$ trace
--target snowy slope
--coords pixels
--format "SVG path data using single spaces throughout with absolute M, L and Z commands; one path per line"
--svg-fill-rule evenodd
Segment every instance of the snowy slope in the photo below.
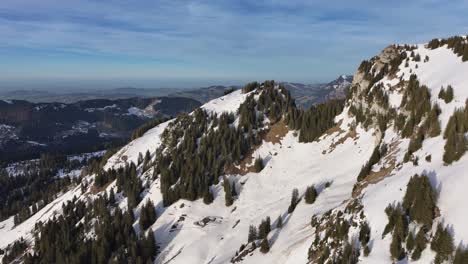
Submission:
M 229 181 L 235 182 L 239 196 L 229 208 L 225 206 L 223 183 L 211 187 L 215 198 L 213 204 L 205 205 L 202 200 L 192 201 L 180 200 L 168 207 L 163 208 L 159 179 L 152 181 L 134 215 L 139 216 L 139 208 L 150 198 L 156 206 L 158 217 L 152 228 L 161 251 L 154 263 L 229 263 L 242 244 L 246 244 L 249 226 L 258 226 L 262 220 L 269 216 L 272 221 L 272 231 L 269 235 L 270 252 L 263 254 L 257 249 L 243 258 L 242 263 L 307 263 L 309 250 L 316 232 L 311 226 L 311 216 L 320 216 L 330 210 L 342 210 L 354 199 L 359 199 L 364 207 L 364 214 L 371 227 L 371 251 L 368 257 L 359 256 L 360 263 L 392 263 L 389 250 L 391 236 L 381 237 L 388 219 L 384 211 L 386 205 L 402 201 L 409 178 L 415 174 L 426 174 L 438 192 L 438 204 L 440 215 L 436 220 L 449 225 L 453 228 L 455 245 L 468 240 L 468 213 L 461 209 L 461 201 L 467 201 L 468 195 L 464 187 L 468 185 L 468 154 L 448 167 L 443 164 L 442 158 L 445 141 L 442 135 L 424 140 L 422 148 L 413 153 L 420 158 L 418 165 L 403 161 L 410 139 L 403 139 L 390 122 L 381 141 L 391 147 L 387 159 L 383 159 L 371 169 L 375 172 L 388 169 L 377 182 L 370 183 L 357 196 L 353 195 L 353 189 L 362 166 L 367 162 L 382 134 L 374 127 L 365 130 L 348 111 L 348 106 L 334 121 L 339 125 L 312 143 L 300 143 L 296 131 L 290 131 L 276 144 L 264 141 L 252 155 L 263 157 L 266 167 L 259 173 L 250 172 L 245 175 L 226 175 Z M 394 89 L 401 79 L 408 81 L 411 73 L 415 73 L 421 83 L 430 89 L 432 101 L 438 103 L 442 111 L 439 117 L 443 131 L 454 110 L 465 105 L 465 101 L 468 97 L 468 62 L 464 62 L 445 46 L 431 51 L 420 44 L 414 52 L 430 59 L 426 62 L 409 62 L 408 68 L 403 61 L 394 77 L 386 76 L 373 86 L 382 84 L 389 97 L 390 106 L 399 107 L 403 96 L 401 89 Z M 60 213 L 61 204 L 76 195 L 79 199 L 92 198 L 90 194 L 81 194 L 80 185 L 64 194 L 17 227 L 13 227 L 13 217 L 0 223 L 0 249 L 20 237 L 31 239 L 31 231 L 35 222 L 50 219 L 55 212 Z M 168 125 L 175 121 L 171 120 L 157 126 L 124 147 L 108 160 L 105 169 L 122 166 L 127 162 L 137 162 L 138 154 L 149 150 L 154 160 L 155 149 L 161 145 L 160 136 Z M 235 113 L 248 94 L 243 94 L 240 89 L 201 106 L 209 112 L 219 114 L 225 112 Z M 297 187 L 301 196 L 307 187 L 315 184 L 320 195 L 312 206 L 301 201 L 291 215 L 287 213 L 292 190 Z M 456 98 L 448 104 L 438 98 L 440 87 L 452 84 Z M 434 258 L 434 253 L 428 246 L 417 263 L 431 263 Z M 281 215 L 285 226 L 276 229 L 276 219 Z M 126 198 L 119 203 L 122 208 L 126 207 Z M 354 85 L 364 81 L 360 78 L 355 78 Z M 110 184 L 107 189 L 115 188 L 115 184 Z M 414 263 L 406 259 L 401 263 Z M 379 106 L 369 105 L 370 110 Z M 430 155 L 431 161 L 424 159 Z M 208 222 L 202 225 L 204 219 Z
M 323 155 L 322 151 L 327 150 L 338 135 L 329 136 L 319 142 L 309 144 L 299 143 L 291 131 L 279 144 L 265 143 L 254 153 L 268 159 L 265 169 L 258 173 L 250 173 L 244 176 L 230 175 L 229 178 L 236 181 L 240 191 L 239 199 L 230 207 L 224 206 L 224 194 L 221 183 L 216 188 L 215 202 L 206 206 L 201 200 L 193 203 L 185 201 L 180 201 L 166 209 L 153 226 L 157 237 L 165 237 L 169 228 L 183 215 L 187 215 L 186 220 L 178 225 L 177 230 L 161 241 L 164 249 L 158 260 L 162 263 L 176 256 L 170 263 L 228 263 L 242 244 L 246 244 L 249 225 L 257 225 L 269 215 L 273 222 L 281 215 L 285 224 L 282 229 L 273 230 L 270 235 L 271 245 L 271 253 L 264 255 L 256 251 L 254 255 L 246 259 L 244 263 L 307 263 L 307 251 L 312 235 L 310 231 L 310 217 L 315 214 L 320 214 L 338 206 L 350 197 L 355 177 L 355 173 L 368 158 L 374 148 L 374 144 L 367 144 L 373 141 L 372 132 L 361 131 L 361 137 L 355 141 L 349 139 L 328 155 Z M 300 203 L 292 215 L 287 215 L 287 210 L 290 203 L 291 190 L 298 188 L 301 194 L 308 185 L 315 185 L 323 191 L 314 205 Z M 220 223 L 209 224 L 202 229 L 193 223 L 207 216 L 221 217 Z M 325 182 L 333 182 L 329 188 L 324 189 Z M 341 160 L 340 167 L 336 168 L 336 160 Z M 161 196 L 154 196 L 156 205 Z M 307 163 L 303 162 L 305 157 L 309 157 Z M 183 202 L 185 207 L 179 208 Z M 199 241 L 203 241 L 202 247 Z
M 426 174 L 431 180 L 432 184 L 439 193 L 438 200 L 438 205 L 441 215 L 437 220 L 453 227 L 455 244 L 468 241 L 468 229 L 466 223 L 468 219 L 468 213 L 464 210 L 460 210 L 460 202 L 468 198 L 466 187 L 468 183 L 468 155 L 463 156 L 460 160 L 449 166 L 445 166 L 442 159 L 445 141 L 441 135 L 434 138 L 426 139 L 423 143 L 423 147 L 414 154 L 419 157 L 419 165 L 415 166 L 411 163 L 405 163 L 400 170 L 394 170 L 390 176 L 377 184 L 368 186 L 364 195 L 363 204 L 375 238 L 374 243 L 374 249 L 364 263 L 375 263 L 383 259 L 390 259 L 389 247 L 391 238 L 381 239 L 381 235 L 388 220 L 384 210 L 386 205 L 396 202 L 401 202 L 406 190 L 406 185 L 413 174 Z M 423 45 L 419 45 L 414 52 L 420 54 L 422 58 L 429 56 L 429 62 L 415 62 L 410 60 L 409 67 L 404 67 L 404 62 L 400 66 L 397 76 L 409 81 L 411 72 L 417 75 L 419 81 L 430 89 L 432 102 L 437 102 L 442 111 L 439 118 L 443 132 L 450 117 L 456 108 L 465 107 L 465 102 L 468 97 L 468 63 L 463 63 L 460 57 L 456 56 L 453 52 L 445 47 L 441 47 L 434 50 L 427 49 Z M 442 86 L 446 87 L 451 84 L 454 89 L 455 99 L 448 104 L 437 97 Z M 425 250 L 423 256 L 417 263 L 430 263 L 434 258 L 434 253 L 429 250 Z M 402 95 L 394 91 L 387 90 L 395 105 L 400 106 Z M 408 143 L 402 143 L 403 147 L 396 157 L 398 161 L 402 162 Z M 389 132 L 384 141 L 400 140 L 396 134 Z M 391 80 L 385 78 L 381 81 L 386 88 L 388 83 L 392 86 L 396 84 L 395 79 Z M 430 162 L 423 159 L 429 155 L 432 157 Z

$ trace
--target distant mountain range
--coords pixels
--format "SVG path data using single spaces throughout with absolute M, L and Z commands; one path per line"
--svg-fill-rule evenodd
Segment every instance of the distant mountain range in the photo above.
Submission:
M 191 98 L 203 103 L 219 97 L 223 95 L 225 91 L 231 88 L 230 86 L 209 86 L 211 87 L 206 87 L 190 89 L 174 88 L 157 88 L 153 89 L 141 88 L 134 88 L 130 87 L 98 90 L 86 90 L 78 92 L 74 91 L 68 92 L 57 92 L 41 90 L 26 90 L 0 91 L 0 99 L 6 100 L 10 100 L 14 99 L 19 100 L 24 100 L 36 103 L 49 103 L 53 102 L 64 103 L 74 103 L 80 101 L 99 99 L 121 99 L 135 97 L 148 98 L 168 96 L 171 97 L 182 97 Z
M 350 87 L 354 76 L 348 75 L 341 75 L 336 79 L 328 83 L 308 84 L 285 82 L 282 83 L 290 92 L 292 96 L 296 101 L 296 105 L 303 109 L 307 109 L 314 104 L 321 103 L 326 101 L 330 99 L 340 99 L 345 98 L 346 94 Z
M 225 91 L 232 89 L 238 89 L 242 86 L 228 86 L 216 85 L 212 86 L 192 89 L 172 88 L 159 88 L 155 89 L 137 88 L 130 87 L 102 90 L 87 90 L 80 92 L 56 92 L 36 90 L 20 90 L 0 92 L 0 99 L 7 100 L 24 100 L 36 103 L 56 102 L 61 103 L 74 103 L 80 101 L 99 99 L 119 99 L 135 97 L 147 98 L 167 96 L 170 97 L 183 97 L 193 99 L 201 103 L 205 103 L 209 101 L 224 95 Z M 312 105 L 318 103 L 323 102 L 331 98 L 343 98 L 352 81 L 352 76 L 347 75 L 343 75 L 331 82 L 327 83 L 307 84 L 288 82 L 282 82 L 290 91 L 292 95 L 296 100 L 296 104 L 302 108 L 308 108 Z

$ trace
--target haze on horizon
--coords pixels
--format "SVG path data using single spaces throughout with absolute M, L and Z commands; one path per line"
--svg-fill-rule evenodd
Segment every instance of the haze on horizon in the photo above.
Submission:
M 97 1 L 77 0 L 72 2 L 53 0 L 3 0 L 0 4 L 0 59 L 0 91 L 14 89 L 44 89 L 111 88 L 128 86 L 146 88 L 169 87 L 193 87 L 217 84 L 240 84 L 252 80 L 272 79 L 307 83 L 328 81 L 341 74 L 352 74 L 361 60 L 375 54 L 390 43 L 422 43 L 434 38 L 467 33 L 466 15 L 468 11 L 468 2 L 457 0 L 448 5 L 443 1 L 430 0 L 402 1 L 316 1 L 296 0 L 284 1 L 272 0 L 250 1 L 165 1 Z

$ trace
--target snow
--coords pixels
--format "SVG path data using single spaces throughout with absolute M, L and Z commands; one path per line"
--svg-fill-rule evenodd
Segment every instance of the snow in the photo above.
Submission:
M 74 196 L 79 197 L 81 194 L 81 187 L 76 187 L 71 190 L 65 193 L 44 207 L 31 217 L 20 224 L 14 227 L 13 216 L 1 222 L 0 223 L 0 248 L 4 248 L 9 244 L 22 237 L 27 240 L 32 242 L 33 238 L 31 231 L 34 227 L 34 225 L 40 221 L 44 222 L 50 219 L 55 215 L 61 212 L 63 204 L 73 199 Z
M 230 179 L 235 181 L 240 197 L 229 207 L 224 206 L 224 193 L 221 183 L 213 188 L 216 200 L 209 206 L 203 204 L 201 200 L 193 202 L 180 201 L 166 209 L 153 226 L 163 250 L 158 259 L 161 264 L 175 256 L 171 263 L 228 263 L 242 243 L 246 244 L 249 225 L 253 224 L 257 226 L 267 215 L 271 217 L 273 225 L 279 215 L 283 215 L 284 227 L 272 231 L 269 238 L 271 245 L 271 252 L 265 255 L 256 251 L 253 256 L 246 258 L 244 263 L 307 263 L 307 251 L 312 241 L 311 237 L 310 220 L 312 215 L 321 214 L 340 205 L 351 196 L 352 188 L 361 165 L 368 159 L 374 147 L 372 133 L 359 129 L 361 137 L 355 141 L 348 139 L 329 154 L 323 155 L 323 150 L 327 150 L 335 139 L 344 135 L 329 136 L 321 141 L 307 144 L 298 142 L 292 131 L 287 134 L 280 144 L 265 143 L 253 154 L 267 158 L 268 162 L 260 173 L 250 173 L 244 176 L 230 175 Z M 304 193 L 306 187 L 313 184 L 323 190 L 314 205 L 307 205 L 302 201 L 291 216 L 286 213 L 290 203 L 291 191 L 298 187 L 300 194 Z M 222 223 L 209 225 L 203 229 L 196 226 L 192 223 L 206 216 L 215 216 L 222 217 Z M 187 220 L 179 225 L 176 232 L 170 233 L 170 228 L 180 215 L 187 215 Z M 151 197 L 157 205 L 160 201 L 160 196 Z M 333 182 L 329 188 L 323 189 L 326 182 Z M 307 163 L 303 162 L 304 157 L 313 157 Z M 200 247 L 199 241 L 203 241 L 203 247 Z M 339 159 L 341 166 L 336 166 Z M 179 208 L 183 202 L 185 207 Z M 237 226 L 232 227 L 240 220 Z
M 88 112 L 100 111 L 104 111 L 110 109 L 119 109 L 117 105 L 116 104 L 112 104 L 114 105 L 105 106 L 101 108 L 89 108 L 83 109 Z
M 212 112 L 220 114 L 220 113 L 227 112 L 235 113 L 238 109 L 240 105 L 252 92 L 248 93 L 242 93 L 242 89 L 239 89 L 229 94 L 211 101 L 202 106 L 201 108 L 207 110 L 208 112 Z
M 145 111 L 147 110 L 143 110 L 136 107 L 131 107 L 129 108 L 128 109 L 128 114 L 130 115 L 134 115 L 139 117 L 150 118 L 153 116 Z
M 132 141 L 127 145 L 120 150 L 114 155 L 110 158 L 105 166 L 105 169 L 108 169 L 112 167 L 119 167 L 124 165 L 125 161 L 129 163 L 132 162 L 137 163 L 139 153 L 145 154 L 148 149 L 152 153 L 154 153 L 161 143 L 160 136 L 164 130 L 169 124 L 173 120 L 170 120 L 162 123 L 146 132 L 143 136 Z
M 448 122 L 448 120 L 456 108 L 460 108 L 465 106 L 465 102 L 468 97 L 468 80 L 467 76 L 468 70 L 468 63 L 464 62 L 451 50 L 444 46 L 433 50 L 427 49 L 422 45 L 418 45 L 418 48 L 414 52 L 421 55 L 421 62 L 415 62 L 410 60 L 408 69 L 400 65 L 399 77 L 403 75 L 405 80 L 409 80 L 411 73 L 409 73 L 410 69 L 417 75 L 420 83 L 425 85 L 430 89 L 432 96 L 432 101 L 438 103 L 442 110 L 441 118 L 441 127 L 444 128 Z M 447 104 L 442 100 L 438 98 L 438 94 L 442 86 L 446 87 L 451 84 L 454 90 L 455 100 Z M 426 55 L 430 57 L 428 62 L 423 62 Z M 415 67 L 417 63 L 418 68 Z
M 389 204 L 401 202 L 405 193 L 407 184 L 411 176 L 424 174 L 429 177 L 433 186 L 439 194 L 438 205 L 442 215 L 435 221 L 440 221 L 452 227 L 454 231 L 454 245 L 468 241 L 468 228 L 466 224 L 468 213 L 464 210 L 460 210 L 460 202 L 468 199 L 466 188 L 468 184 L 468 155 L 463 156 L 460 160 L 449 166 L 445 166 L 442 159 L 445 142 L 441 135 L 434 138 L 426 139 L 423 143 L 423 147 L 414 154 L 419 157 L 419 165 L 415 166 L 411 163 L 405 163 L 400 170 L 393 170 L 390 176 L 378 183 L 367 187 L 363 197 L 364 210 L 371 227 L 373 240 L 373 248 L 368 258 L 364 258 L 363 263 L 373 263 L 380 262 L 385 259 L 390 260 L 389 250 L 390 240 L 389 235 L 384 239 L 380 238 L 388 219 L 383 209 Z M 468 97 L 468 79 L 466 73 L 468 73 L 468 63 L 462 63 L 461 58 L 457 56 L 450 50 L 444 47 L 433 50 L 426 49 L 422 44 L 414 52 L 421 55 L 422 61 L 417 63 L 410 60 L 408 68 L 404 67 L 404 61 L 397 76 L 409 81 L 410 70 L 415 74 L 422 85 L 426 85 L 430 90 L 433 103 L 438 103 L 442 111 L 440 118 L 442 132 L 455 109 L 465 106 L 465 101 Z M 454 89 L 455 99 L 448 104 L 437 97 L 442 86 L 446 87 L 451 84 Z M 390 105 L 399 107 L 401 100 L 401 94 L 397 92 L 390 92 L 389 97 Z M 413 263 L 430 263 L 434 258 L 434 253 L 427 248 L 419 261 Z M 408 143 L 401 143 L 403 147 L 396 157 L 398 161 L 402 162 Z M 383 140 L 388 143 L 398 135 L 392 133 Z M 429 154 L 431 158 L 431 162 L 424 160 Z M 430 57 L 428 62 L 423 62 L 426 55 Z M 383 79 L 383 84 L 389 83 L 388 79 Z
M 47 144 L 39 143 L 41 142 L 32 141 L 28 141 L 26 142 L 32 145 L 39 146 L 47 146 Z

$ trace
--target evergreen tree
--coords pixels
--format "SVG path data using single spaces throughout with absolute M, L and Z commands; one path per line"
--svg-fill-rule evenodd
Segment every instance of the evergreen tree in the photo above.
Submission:
M 114 189 L 112 188 L 109 195 L 109 204 L 114 205 L 115 203 L 115 196 Z
M 278 228 L 282 228 L 283 226 L 283 222 L 281 214 L 280 216 L 278 216 L 276 227 Z
M 148 260 L 151 264 L 154 259 L 154 257 L 157 253 L 157 248 L 153 230 L 150 228 L 147 233 L 147 234 L 142 241 L 141 245 L 142 257 L 143 260 Z
M 366 222 L 364 222 L 361 226 L 361 228 L 359 234 L 359 241 L 360 241 L 362 245 L 367 245 L 370 239 L 370 227 L 368 223 Z
M 454 249 L 454 246 L 453 239 L 450 233 L 447 228 L 445 228 L 439 223 L 437 227 L 437 230 L 435 235 L 431 243 L 431 249 L 435 251 L 437 253 L 436 256 L 435 263 L 441 263 L 449 259 L 453 253 Z
M 231 185 L 231 193 L 232 197 L 236 197 L 238 195 L 236 187 L 234 180 Z
M 143 156 L 141 152 L 139 152 L 137 161 L 137 165 L 140 165 L 143 161 L 144 160 Z
M 408 252 L 410 252 L 414 249 L 415 245 L 415 240 L 414 236 L 412 232 L 409 232 L 409 233 L 406 240 L 406 248 Z
M 203 202 L 208 205 L 212 203 L 214 199 L 213 195 L 210 189 L 209 189 L 205 191 L 203 198 Z
M 306 191 L 304 197 L 306 203 L 309 204 L 313 204 L 315 201 L 318 195 L 316 190 L 314 186 L 308 186 L 306 189 Z
M 446 103 L 450 103 L 453 99 L 454 98 L 454 94 L 453 87 L 450 85 L 448 85 L 446 92 L 445 97 L 444 99 Z
M 142 207 L 140 211 L 140 217 L 139 222 L 142 229 L 143 230 L 145 230 L 153 224 L 156 220 L 156 213 L 154 205 L 151 200 L 147 200 L 149 201 L 143 206 Z
M 292 192 L 291 198 L 291 202 L 289 207 L 288 209 L 288 213 L 292 213 L 295 209 L 297 205 L 299 202 L 299 193 L 297 188 L 294 188 Z
M 233 203 L 233 193 L 232 186 L 229 182 L 229 180 L 225 177 L 224 176 L 224 180 L 223 184 L 225 193 L 225 205 L 227 206 L 231 206 Z
M 466 44 L 465 43 L 463 52 L 462 61 L 464 62 L 468 61 L 468 45 Z
M 410 180 L 407 185 L 407 189 L 404 197 L 402 206 L 406 211 L 409 215 L 411 219 L 419 223 L 423 224 L 430 227 L 435 216 L 436 200 L 436 195 L 427 176 L 423 175 L 422 176 L 414 175 Z
M 257 157 L 255 160 L 254 167 L 254 171 L 258 173 L 259 172 L 262 170 L 263 170 L 264 165 L 263 164 L 263 159 L 261 157 Z
M 257 232 L 257 230 L 255 226 L 251 225 L 249 226 L 248 241 L 249 243 L 254 241 L 258 239 Z
M 405 257 L 405 253 L 404 250 L 401 245 L 401 239 L 399 235 L 395 232 L 392 237 L 392 241 L 390 245 L 390 252 L 393 259 L 398 260 L 398 261 L 403 259 Z
M 271 222 L 270 217 L 267 217 L 264 221 L 263 219 L 260 225 L 259 224 L 258 233 L 258 237 L 261 239 L 267 238 L 267 236 L 271 230 Z
M 367 257 L 370 253 L 371 251 L 369 245 L 367 245 L 364 247 L 364 251 L 363 252 L 365 257 Z
M 269 243 L 267 239 L 265 237 L 260 244 L 260 252 L 262 252 L 264 254 L 268 253 L 270 249 Z
M 427 240 L 425 230 L 424 228 L 421 228 L 418 232 L 415 239 L 415 244 L 413 253 L 411 257 L 414 260 L 419 260 L 419 259 L 421 256 L 422 251 L 426 248 Z
M 464 245 L 459 245 L 455 253 L 454 260 L 453 259 L 453 264 L 463 264 L 468 263 L 468 251 L 467 249 L 462 246 Z

